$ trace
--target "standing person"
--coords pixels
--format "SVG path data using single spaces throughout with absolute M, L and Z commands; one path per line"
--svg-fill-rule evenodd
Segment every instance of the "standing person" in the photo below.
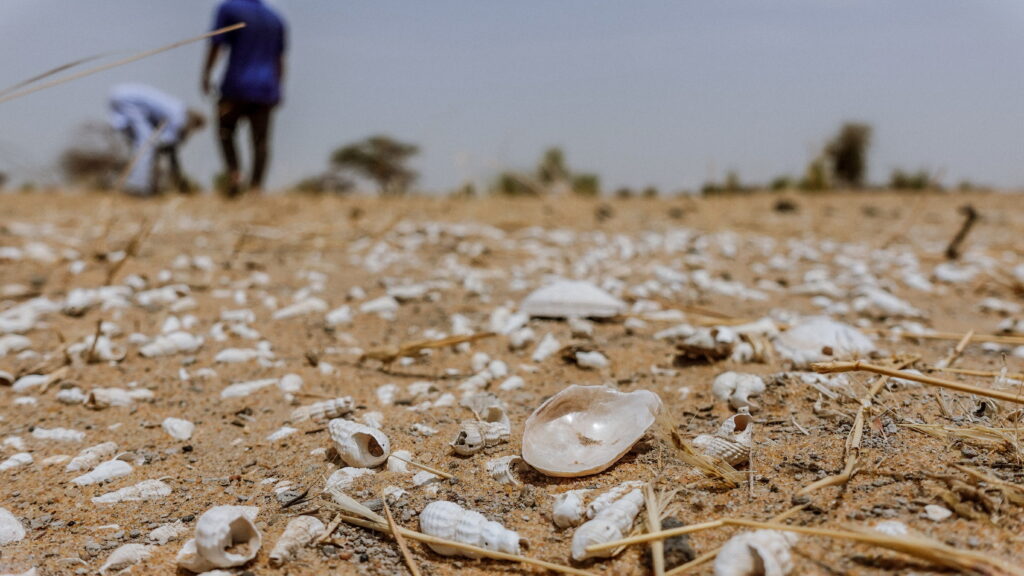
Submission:
M 189 193 L 189 186 L 181 171 L 177 153 L 178 148 L 190 135 L 204 126 L 205 118 L 201 113 L 187 108 L 179 99 L 149 86 L 138 84 L 123 84 L 114 87 L 109 95 L 110 125 L 125 134 L 132 144 L 133 164 L 124 185 L 129 192 L 139 195 L 153 195 L 159 191 L 159 161 L 163 156 L 168 159 L 173 183 L 181 193 Z
M 285 24 L 278 14 L 258 0 L 226 0 L 217 8 L 213 29 L 244 22 L 246 27 L 211 38 L 202 76 L 202 91 L 209 95 L 211 88 L 210 77 L 222 49 L 226 46 L 229 51 L 227 67 L 221 82 L 218 108 L 220 145 L 226 168 L 227 184 L 225 192 L 230 197 L 236 197 L 240 193 L 242 181 L 234 138 L 239 119 L 248 120 L 252 139 L 253 163 L 249 188 L 256 191 L 262 188 L 268 153 L 271 115 L 281 96 L 281 84 L 284 72 Z

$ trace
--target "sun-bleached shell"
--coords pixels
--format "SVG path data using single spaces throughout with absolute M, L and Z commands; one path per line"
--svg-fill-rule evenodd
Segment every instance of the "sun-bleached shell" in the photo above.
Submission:
M 93 409 L 101 409 L 111 407 L 120 407 L 129 406 L 138 401 L 148 402 L 153 400 L 154 396 L 153 392 L 147 389 L 100 388 L 95 388 L 89 392 L 86 402 L 86 406 Z
M 519 555 L 521 539 L 517 532 L 507 529 L 498 522 L 491 521 L 478 512 L 467 510 L 455 503 L 444 501 L 435 501 L 426 506 L 419 517 L 421 531 L 425 534 L 495 551 Z M 461 555 L 477 559 L 478 554 L 439 544 L 428 543 L 429 547 L 439 554 L 447 556 Z
M 328 305 L 322 299 L 311 297 L 302 300 L 284 308 L 282 308 L 274 312 L 273 319 L 278 320 L 288 319 L 327 311 Z
M 144 501 L 160 499 L 169 495 L 172 491 L 171 487 L 167 484 L 159 480 L 151 479 L 98 496 L 91 499 L 92 503 L 110 504 L 124 502 Z
M 571 555 L 574 560 L 579 561 L 592 557 L 609 557 L 618 552 L 614 549 L 599 553 L 590 553 L 586 549 L 591 546 L 622 539 L 628 534 L 637 516 L 644 505 L 644 498 L 641 489 L 634 488 L 616 501 L 600 510 L 594 517 L 581 525 L 574 533 L 571 545 Z
M 224 399 L 245 397 L 257 391 L 267 387 L 276 385 L 279 379 L 273 378 L 268 379 L 263 379 L 234 383 L 224 388 L 220 393 L 220 397 Z
M 7 509 L 0 507 L 0 546 L 2 546 L 22 540 L 25 536 L 26 532 L 20 521 L 11 513 Z
M 328 428 L 331 438 L 338 453 L 344 462 L 350 466 L 368 468 L 379 466 L 386 461 L 390 453 L 390 442 L 386 435 L 378 429 L 340 418 L 336 418 L 329 421 Z
M 793 568 L 791 549 L 798 538 L 795 534 L 770 530 L 757 530 L 759 531 L 741 533 L 729 539 L 719 552 L 714 564 L 715 576 L 786 576 Z
M 297 422 L 307 420 L 311 420 L 315 422 L 323 422 L 346 415 L 352 412 L 354 408 L 354 403 L 351 397 L 341 397 L 322 401 L 306 406 L 301 406 L 293 410 L 291 414 L 291 420 Z
M 713 435 L 703 434 L 694 438 L 693 445 L 707 455 L 720 458 L 729 464 L 735 466 L 748 462 L 752 448 L 753 419 L 744 409 L 741 412 L 727 419 Z
M 50 440 L 62 442 L 82 442 L 85 438 L 85 433 L 80 431 L 64 428 L 58 428 L 48 429 L 40 427 L 36 427 L 32 432 L 32 436 L 37 439 L 44 440 Z
M 586 494 L 591 491 L 588 489 L 575 489 L 556 495 L 552 507 L 552 519 L 555 525 L 561 528 L 566 528 L 579 525 L 584 521 L 586 510 L 584 499 Z
M 187 420 L 172 417 L 168 417 L 161 424 L 163 431 L 173 438 L 180 441 L 186 441 L 190 439 L 195 429 L 195 424 Z
M 762 394 L 766 389 L 765 381 L 760 377 L 754 374 L 740 373 L 729 371 L 718 375 L 712 383 L 712 393 L 717 399 L 728 402 L 734 408 L 757 408 L 751 401 L 750 397 Z
M 373 469 L 354 467 L 344 467 L 334 471 L 326 480 L 324 490 L 335 489 L 346 490 L 353 484 L 356 478 L 366 475 L 371 475 L 375 473 Z
M 198 351 L 202 346 L 204 342 L 203 338 L 184 331 L 176 331 L 168 334 L 159 335 L 150 342 L 140 348 L 139 353 L 144 357 L 150 358 L 174 355 L 181 353 L 192 353 Z
M 461 422 L 459 431 L 455 439 L 451 444 L 454 452 L 460 455 L 471 455 L 487 447 L 494 446 L 509 440 L 511 431 L 509 419 L 503 407 L 497 404 L 491 404 L 477 413 L 478 420 L 468 420 Z
M 187 525 L 180 520 L 179 520 L 160 526 L 152 530 L 147 534 L 146 539 L 149 541 L 159 545 L 164 545 L 171 541 L 175 540 L 187 533 L 189 529 Z
M 113 456 L 119 446 L 114 442 L 105 442 L 100 444 L 84 449 L 75 457 L 70 460 L 65 469 L 70 472 L 85 470 L 90 470 L 101 462 Z
M 278 567 L 292 559 L 300 549 L 308 545 L 325 531 L 325 526 L 322 521 L 312 516 L 305 515 L 296 517 L 289 521 L 284 531 L 276 543 L 269 556 L 271 566 Z
M 524 299 L 520 307 L 522 312 L 532 317 L 566 318 L 573 317 L 588 318 L 604 318 L 618 315 L 626 309 L 626 304 L 590 282 L 562 280 L 548 285 L 534 291 Z
M 4 471 L 23 466 L 33 463 L 34 460 L 31 454 L 27 452 L 20 452 L 22 453 L 17 453 L 11 456 L 2 462 L 0 462 L 0 471 Z
M 106 561 L 99 569 L 99 574 L 104 575 L 115 572 L 119 572 L 142 562 L 150 557 L 153 547 L 148 545 L 135 543 L 129 543 L 116 548 L 108 557 Z
M 522 458 L 517 455 L 509 455 L 488 461 L 485 466 L 488 473 L 494 480 L 501 484 L 512 485 L 520 485 L 517 470 L 522 463 Z
M 121 477 L 126 476 L 132 472 L 133 468 L 129 463 L 119 460 L 109 460 L 98 465 L 91 471 L 85 474 L 79 476 L 71 480 L 72 483 L 82 486 L 106 482 Z
M 823 317 L 813 317 L 796 324 L 774 338 L 774 343 L 777 353 L 798 368 L 805 367 L 811 363 L 832 360 L 854 359 L 866 356 L 876 349 L 871 339 L 852 326 Z M 825 354 L 827 348 L 832 354 Z
M 243 565 L 254 559 L 262 544 L 262 536 L 254 522 L 259 510 L 256 506 L 215 506 L 202 514 L 197 521 L 195 529 L 195 543 L 197 554 L 213 567 L 225 568 Z
M 653 392 L 642 390 L 625 393 L 601 386 L 581 386 L 573 385 L 566 388 L 546 401 L 533 412 L 526 422 L 522 439 L 522 454 L 525 461 L 532 467 L 549 476 L 566 477 L 584 476 L 605 470 L 625 455 L 653 424 L 662 406 L 660 398 Z

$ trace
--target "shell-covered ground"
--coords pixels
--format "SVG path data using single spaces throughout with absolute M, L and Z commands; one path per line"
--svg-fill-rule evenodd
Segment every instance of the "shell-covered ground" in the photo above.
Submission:
M 782 329 L 823 314 L 874 337 L 876 364 L 896 357 L 935 377 L 1015 393 L 1013 373 L 1024 372 L 1024 346 L 998 333 L 1024 332 L 1024 203 L 1018 196 L 854 194 L 597 201 L 563 198 L 511 200 L 397 199 L 284 197 L 240 200 L 172 197 L 151 201 L 96 195 L 13 195 L 0 197 L 0 369 L 11 376 L 0 391 L 0 504 L 22 524 L 25 538 L 0 547 L 0 573 L 95 574 L 115 549 L 131 542 L 150 546 L 137 574 L 175 574 L 175 556 L 205 510 L 225 504 L 256 506 L 263 545 L 257 557 L 234 574 L 407 574 L 397 546 L 389 537 L 345 524 L 280 568 L 270 567 L 268 554 L 291 516 L 307 512 L 328 523 L 336 514 L 320 496 L 326 479 L 340 466 L 324 423 L 294 419 L 292 410 L 325 399 L 352 397 L 351 420 L 378 423 L 394 449 L 455 477 L 416 486 L 413 473 L 377 468 L 344 490 L 355 499 L 375 504 L 388 488 L 396 522 L 419 530 L 418 513 L 432 500 L 451 500 L 501 523 L 529 541 L 526 555 L 600 574 L 647 574 L 652 568 L 645 546 L 634 546 L 612 559 L 573 563 L 568 556 L 573 529 L 557 529 L 550 519 L 553 496 L 573 488 L 607 489 L 626 480 L 654 481 L 658 491 L 676 491 L 666 514 L 687 525 L 726 517 L 765 520 L 804 503 L 786 522 L 818 528 L 866 528 L 892 519 L 949 546 L 1012 562 L 1024 557 L 1024 460 L 1019 405 L 899 382 L 886 382 L 865 414 L 858 464 L 850 481 L 797 495 L 816 480 L 842 473 L 856 414 L 877 376 L 863 372 L 811 386 L 771 344 L 771 335 L 755 338 L 757 362 L 698 357 L 681 362 L 677 345 L 694 330 L 769 318 Z M 582 478 L 554 478 L 523 469 L 516 484 L 500 484 L 487 473 L 485 462 L 519 452 L 524 423 L 536 406 L 571 383 L 657 392 L 664 405 L 660 421 L 635 448 L 607 471 Z M 763 375 L 768 389 L 755 399 L 752 461 L 737 486 L 704 476 L 683 461 L 674 441 L 712 432 L 736 411 L 710 393 L 714 376 L 729 370 Z M 523 330 L 383 361 L 372 358 L 407 343 L 470 333 L 501 332 L 529 293 L 560 278 L 588 280 L 627 303 L 624 315 L 588 324 L 531 318 Z M 844 540 L 805 535 L 792 550 L 793 574 L 925 574 L 943 571 L 927 561 Z M 511 439 L 470 456 L 454 455 L 450 444 L 471 412 L 458 403 L 471 390 L 490 391 L 504 403 L 511 423 Z M 511 563 L 441 556 L 410 540 L 412 556 L 424 574 L 530 573 L 540 570 Z M 117 443 L 111 456 L 130 465 L 128 474 L 89 486 L 70 482 L 87 471 L 67 472 L 68 458 L 105 441 Z M 149 500 L 98 504 L 93 498 L 148 480 L 161 480 L 171 493 Z M 727 527 L 694 533 L 689 542 L 698 555 L 715 549 L 740 529 Z M 962 223 L 965 203 L 981 213 L 955 261 L 943 254 Z M 192 438 L 178 441 L 161 427 L 167 417 L 194 422 Z M 602 352 L 609 365 L 589 369 L 572 361 L 578 350 Z M 167 334 L 200 347 L 147 358 L 142 349 L 168 351 Z M 550 334 L 560 351 L 535 360 L 535 348 Z M 181 529 L 163 545 L 150 532 L 167 524 Z M 977 335 L 953 358 L 958 337 L 971 329 Z M 945 339 L 907 338 L 906 333 L 950 332 Z M 110 393 L 131 397 L 128 405 L 105 406 Z M 941 521 L 929 518 L 930 504 L 953 512 Z M 952 357 L 952 366 L 978 375 L 933 370 Z M 713 573 L 711 562 L 694 573 Z

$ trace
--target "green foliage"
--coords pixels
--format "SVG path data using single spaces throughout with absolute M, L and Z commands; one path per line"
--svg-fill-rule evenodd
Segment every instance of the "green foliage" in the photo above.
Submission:
M 650 199 L 653 198 L 657 198 L 659 195 L 659 190 L 654 186 L 648 186 L 642 190 L 641 195 L 642 197 Z
M 831 161 L 832 173 L 836 181 L 850 187 L 860 187 L 864 185 L 867 172 L 867 154 L 870 144 L 872 130 L 870 126 L 864 123 L 848 122 L 841 127 L 839 133 L 825 146 L 824 155 Z
M 600 195 L 600 179 L 598 175 L 591 173 L 583 173 L 581 174 L 574 174 L 571 181 L 572 189 L 575 194 L 586 197 L 596 197 Z
M 614 194 L 616 198 L 623 199 L 627 199 L 632 198 L 634 194 L 632 189 L 628 187 L 621 187 L 616 190 Z
M 536 173 L 536 177 L 539 182 L 545 185 L 550 185 L 559 182 L 567 181 L 570 177 L 570 172 L 566 164 L 564 153 L 561 148 L 553 147 L 545 151 L 537 167 Z
M 786 190 L 794 188 L 794 182 L 792 178 L 785 175 L 775 177 L 770 183 L 768 187 L 772 190 L 777 191 Z
M 516 172 L 507 171 L 498 175 L 491 187 L 492 192 L 497 195 L 513 197 L 528 196 L 538 196 L 539 192 L 538 188 L 532 181 L 530 177 Z
M 707 196 L 714 195 L 736 193 L 749 191 L 744 186 L 737 171 L 733 170 L 729 170 L 723 183 L 718 183 L 713 181 L 709 181 L 704 184 L 701 189 L 702 194 Z
M 402 142 L 383 135 L 377 135 L 349 145 L 336 149 L 331 156 L 331 165 L 336 171 L 351 172 L 375 182 L 382 195 L 399 195 L 405 193 L 418 176 L 416 172 L 406 166 L 407 161 L 419 152 L 418 146 Z
M 810 162 L 807 167 L 804 175 L 799 184 L 799 188 L 806 191 L 823 191 L 831 188 L 828 168 L 825 158 L 819 157 Z
M 930 174 L 925 170 L 920 170 L 916 172 L 905 172 L 898 168 L 891 173 L 889 184 L 889 188 L 895 190 L 911 190 L 918 191 L 935 188 L 935 184 L 932 179 Z

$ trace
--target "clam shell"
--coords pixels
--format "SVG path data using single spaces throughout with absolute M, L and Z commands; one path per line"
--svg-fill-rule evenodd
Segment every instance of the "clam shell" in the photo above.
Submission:
M 785 576 L 793 569 L 791 549 L 797 539 L 796 535 L 772 530 L 759 530 L 739 534 L 728 540 L 719 552 L 714 564 L 715 576 Z
M 367 468 L 379 466 L 385 462 L 390 454 L 390 444 L 386 435 L 380 430 L 354 422 L 348 420 L 335 418 L 328 423 L 328 430 L 336 448 L 343 461 L 350 466 Z
M 573 317 L 585 318 L 589 317 L 602 318 L 616 316 L 625 310 L 626 304 L 590 282 L 580 281 L 559 281 L 534 291 L 524 299 L 520 307 L 522 312 L 532 317 L 566 318 Z
M 572 385 L 550 398 L 535 410 L 526 422 L 522 439 L 522 456 L 530 466 L 547 475 L 559 477 L 575 477 L 598 473 L 610 467 L 631 449 L 653 424 L 662 406 L 660 398 L 655 393 L 645 390 L 623 393 L 601 386 L 582 386 Z
M 213 567 L 224 568 L 243 565 L 254 558 L 261 547 L 262 537 L 254 522 L 259 508 L 243 506 L 216 506 L 203 513 L 197 521 L 195 531 L 195 545 L 198 554 Z
M 494 551 L 519 555 L 521 539 L 517 532 L 505 528 L 497 522 L 487 520 L 482 514 L 463 508 L 457 504 L 445 501 L 436 501 L 427 505 L 419 516 L 421 531 L 426 534 Z M 462 555 L 472 558 L 478 558 L 479 554 L 439 544 L 428 543 L 429 547 L 439 554 L 447 556 Z

